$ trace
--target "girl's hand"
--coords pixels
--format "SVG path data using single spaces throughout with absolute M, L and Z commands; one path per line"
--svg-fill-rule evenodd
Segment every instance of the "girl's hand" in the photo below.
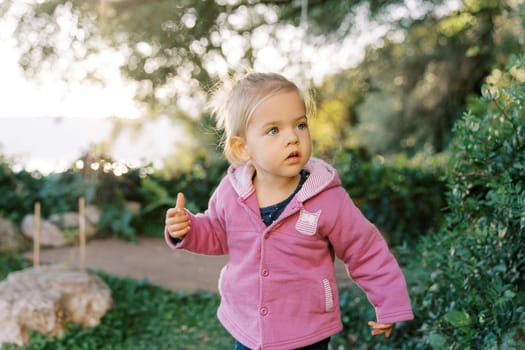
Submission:
M 372 335 L 374 336 L 380 334 L 385 334 L 386 337 L 389 337 L 392 331 L 394 324 L 380 324 L 373 321 L 368 321 L 368 325 L 372 327 Z
M 184 197 L 183 193 L 178 193 L 177 198 L 176 204 L 175 208 L 171 208 L 167 210 L 166 216 L 165 223 L 166 228 L 170 236 L 177 239 L 183 239 L 186 235 L 190 229 L 189 222 L 190 224 L 189 218 L 184 209 Z

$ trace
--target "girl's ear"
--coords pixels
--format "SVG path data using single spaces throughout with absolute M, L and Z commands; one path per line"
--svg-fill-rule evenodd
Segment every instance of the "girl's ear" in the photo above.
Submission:
M 239 136 L 232 136 L 230 140 L 230 147 L 231 149 L 234 153 L 237 158 L 243 161 L 247 161 L 251 158 L 247 151 L 246 147 L 246 143 L 244 138 Z

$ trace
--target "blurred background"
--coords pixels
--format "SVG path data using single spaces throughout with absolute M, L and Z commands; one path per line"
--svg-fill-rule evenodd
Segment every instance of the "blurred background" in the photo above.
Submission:
M 104 153 L 124 162 L 154 162 L 157 169 L 188 167 L 194 154 L 217 152 L 205 107 L 207 92 L 216 81 L 227 75 L 242 75 L 248 70 L 277 71 L 316 91 L 320 109 L 319 118 L 314 128 L 317 150 L 322 153 L 334 145 L 358 146 L 374 153 L 442 151 L 448 142 L 453 121 L 461 114 L 468 96 L 479 91 L 480 83 L 495 63 L 504 62 L 510 52 L 519 51 L 523 36 L 516 2 L 497 2 L 489 6 L 479 1 L 437 0 L 383 1 L 198 1 L 194 2 L 164 1 L 147 2 L 118 0 L 96 1 L 4 1 L 1 6 L 1 61 L 0 150 L 19 167 L 46 172 L 65 170 L 85 153 Z

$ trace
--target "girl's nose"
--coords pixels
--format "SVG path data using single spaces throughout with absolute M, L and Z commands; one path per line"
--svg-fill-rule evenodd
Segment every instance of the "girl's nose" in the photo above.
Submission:
M 299 138 L 296 131 L 291 129 L 287 135 L 288 144 L 296 144 L 299 142 Z

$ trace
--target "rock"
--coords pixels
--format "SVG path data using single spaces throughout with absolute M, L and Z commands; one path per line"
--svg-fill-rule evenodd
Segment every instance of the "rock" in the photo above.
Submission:
M 21 234 L 17 226 L 10 220 L 0 217 L 0 252 L 15 251 L 19 251 L 23 250 L 25 243 Z
M 101 319 L 110 308 L 112 303 L 111 290 L 98 276 L 56 265 L 29 268 L 9 274 L 6 280 L 0 282 L 0 347 L 5 343 L 25 344 L 28 340 L 30 331 L 34 331 L 51 336 L 60 336 L 64 334 L 67 323 L 74 323 L 89 327 L 97 326 Z
M 58 226 L 62 233 L 66 238 L 67 241 L 72 242 L 77 242 L 79 235 L 79 217 L 78 213 L 74 212 L 65 212 L 67 213 L 54 214 L 49 217 L 48 221 L 57 226 Z M 91 237 L 95 235 L 97 230 L 96 226 L 89 220 L 86 215 L 85 225 L 85 229 L 86 237 Z
M 40 244 L 44 247 L 60 247 L 79 242 L 79 216 L 77 212 L 66 212 L 52 215 L 46 220 L 42 219 L 41 224 Z M 99 220 L 101 216 L 101 211 L 96 207 L 91 205 L 86 207 L 85 212 L 85 232 L 87 238 L 93 237 L 97 232 Z M 35 219 L 34 215 L 26 215 L 23 220 L 21 227 L 23 235 L 31 239 L 34 238 Z
M 65 212 L 67 213 L 55 214 L 52 215 L 47 219 L 51 222 L 61 228 L 68 228 L 73 227 L 78 228 L 79 222 L 79 215 L 75 212 Z
M 98 226 L 101 216 L 101 212 L 99 208 L 95 206 L 91 205 L 87 205 L 85 209 L 85 215 L 88 222 L 95 226 Z
M 41 220 L 40 244 L 44 247 L 58 247 L 65 246 L 72 242 L 72 240 L 65 237 L 61 229 L 56 225 L 46 220 Z M 34 215 L 26 215 L 23 220 L 21 227 L 23 235 L 31 239 L 34 239 L 35 223 L 35 219 Z

